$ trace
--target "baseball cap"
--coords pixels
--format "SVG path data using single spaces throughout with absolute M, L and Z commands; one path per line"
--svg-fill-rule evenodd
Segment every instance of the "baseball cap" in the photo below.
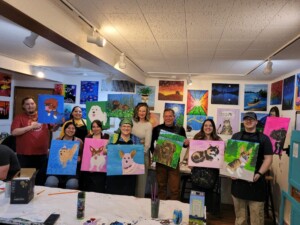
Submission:
M 257 120 L 257 115 L 253 112 L 248 112 L 244 114 L 243 120 L 245 120 L 247 118 L 251 118 Z

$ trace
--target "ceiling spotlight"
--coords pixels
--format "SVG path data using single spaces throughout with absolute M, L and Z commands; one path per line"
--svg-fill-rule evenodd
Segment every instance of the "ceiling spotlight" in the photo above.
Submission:
M 119 68 L 121 69 L 125 69 L 126 68 L 126 64 L 125 59 L 126 58 L 125 53 L 121 53 L 119 61 Z
M 38 71 L 36 75 L 38 78 L 44 78 L 45 76 L 44 72 L 40 71 Z
M 30 48 L 34 47 L 37 37 L 38 39 L 38 34 L 37 34 L 33 32 L 31 32 L 31 34 L 24 39 L 23 43 Z
M 193 83 L 191 79 L 191 75 L 190 74 L 187 78 L 187 83 L 190 87 Z
M 72 63 L 75 68 L 77 68 L 81 67 L 81 63 L 79 59 L 79 56 L 77 55 L 75 55 Z
M 89 35 L 87 37 L 87 42 L 89 43 L 93 43 L 100 47 L 104 47 L 106 45 L 106 41 L 103 37 L 97 36 L 94 35 L 95 31 L 94 29 L 92 37 L 91 35 Z
M 267 75 L 271 74 L 273 70 L 272 67 L 273 63 L 269 58 L 266 65 L 266 66 L 263 71 L 264 74 Z

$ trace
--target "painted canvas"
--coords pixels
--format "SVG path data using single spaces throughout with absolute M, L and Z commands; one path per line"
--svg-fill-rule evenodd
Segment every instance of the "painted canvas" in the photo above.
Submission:
M 285 79 L 284 78 L 283 87 L 283 95 L 282 110 L 291 110 L 293 109 L 294 95 L 295 79 L 295 75 L 289 77 Z
M 153 161 L 174 168 L 176 168 L 178 164 L 179 158 L 180 160 L 180 155 L 185 137 L 169 132 L 164 130 L 160 130 L 160 133 L 157 141 L 156 142 L 156 147 L 153 154 Z
M 247 111 L 266 111 L 267 109 L 267 95 L 268 85 L 266 84 L 247 84 L 245 85 L 244 98 L 244 110 Z
M 133 115 L 134 108 L 138 103 L 137 99 L 139 99 L 138 95 L 134 94 L 108 94 L 108 98 L 107 111 L 109 117 L 115 117 L 119 118 L 128 117 L 132 117 Z
M 271 92 L 270 105 L 277 105 L 282 103 L 282 94 L 283 84 L 283 80 L 282 80 L 275 82 L 271 84 Z
M 56 95 L 60 95 L 64 96 L 64 103 L 75 103 L 76 101 L 76 85 L 62 84 L 55 84 L 54 89 L 54 94 Z
M 0 96 L 10 97 L 11 95 L 11 75 L 0 72 Z
M 77 162 L 79 150 L 80 143 L 77 141 L 55 140 L 52 140 L 49 155 L 48 165 L 47 170 L 47 174 L 58 175 L 74 175 L 76 174 Z
M 170 108 L 174 110 L 175 114 L 175 121 L 174 121 L 177 126 L 183 126 L 184 119 L 185 105 L 185 104 L 169 103 L 165 103 L 165 109 L 168 108 Z
M 144 174 L 145 170 L 144 161 L 144 146 L 142 145 L 113 145 L 109 144 L 108 146 L 107 144 L 107 155 L 108 159 L 107 164 L 107 174 L 108 176 L 115 175 L 133 175 Z
M 270 115 L 267 113 L 256 113 L 258 122 L 256 128 L 257 131 L 262 132 L 263 132 L 266 122 L 267 118 Z M 243 122 L 243 118 L 245 113 L 241 113 L 241 124 L 240 128 L 242 132 L 243 131 L 245 130 Z
M 188 90 L 187 103 L 187 115 L 202 115 L 206 116 L 207 115 L 208 107 L 208 91 L 206 90 Z
M 160 113 L 158 113 L 150 112 L 150 123 L 151 123 L 153 128 L 160 124 Z
M 267 135 L 270 139 L 272 144 L 273 152 L 275 154 L 281 155 L 284 145 L 285 140 L 287 133 L 290 121 L 290 118 L 278 117 L 267 117 L 266 123 L 265 126 L 263 133 Z
M 217 111 L 217 122 L 216 124 L 217 134 L 222 135 L 231 135 L 239 131 L 239 122 L 240 110 L 238 109 L 228 109 L 218 108 Z
M 38 123 L 55 124 L 60 124 L 64 123 L 64 97 L 60 95 L 47 95 L 42 94 L 38 95 Z
M 0 119 L 9 119 L 9 115 L 10 103 L 9 101 L 0 101 Z
M 116 80 L 106 79 L 101 81 L 101 91 L 119 92 L 135 92 L 135 83 L 129 82 L 131 81 L 123 80 Z
M 108 142 L 108 140 L 101 139 L 85 138 L 84 145 L 83 154 L 81 164 L 81 171 L 102 172 L 106 172 L 107 160 L 106 150 L 106 146 Z
M 185 81 L 166 81 L 160 80 L 159 83 L 159 87 L 158 100 L 164 100 L 177 101 L 181 101 L 183 100 L 184 82 Z
M 190 205 L 189 212 L 189 225 L 205 225 L 206 223 L 206 216 L 205 197 L 205 192 L 200 192 L 192 190 L 190 196 L 190 202 L 189 207 Z
M 213 83 L 212 86 L 212 91 L 211 104 L 223 104 L 234 105 L 238 105 L 239 95 L 239 84 L 227 84 Z
M 189 151 L 189 156 L 188 165 L 194 167 L 199 167 L 216 168 L 220 168 L 224 160 L 224 151 L 225 145 L 224 141 L 220 141 L 200 140 L 190 140 Z
M 100 120 L 102 123 L 102 129 L 107 129 L 110 127 L 110 123 L 109 118 L 107 112 L 107 102 L 105 101 L 100 101 L 96 102 L 86 102 L 87 115 L 87 127 L 89 128 L 91 127 L 91 123 L 95 120 Z
M 300 73 L 296 75 L 296 87 L 295 102 L 295 110 L 300 110 Z
M 186 131 L 189 132 L 196 131 L 196 132 L 200 131 L 204 121 L 207 119 L 213 119 L 213 117 L 209 116 L 193 115 L 187 115 L 187 127 Z
M 154 110 L 155 96 L 155 87 L 153 86 L 143 86 L 137 85 L 136 88 L 136 92 L 139 96 L 140 98 L 139 102 L 143 102 L 147 103 L 150 110 Z
M 98 92 L 99 82 L 97 81 L 81 81 L 81 85 L 80 100 L 80 104 L 84 104 L 89 101 L 98 101 Z
M 242 141 L 229 139 L 227 142 L 224 157 L 224 162 L 220 170 L 220 174 L 227 176 L 249 181 L 252 183 L 255 170 L 257 158 L 259 147 L 259 143 Z

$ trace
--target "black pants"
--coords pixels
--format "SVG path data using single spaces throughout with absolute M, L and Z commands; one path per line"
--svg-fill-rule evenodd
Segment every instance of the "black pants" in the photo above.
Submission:
M 135 196 L 136 182 L 137 175 L 118 175 L 116 176 L 107 176 L 106 183 L 107 184 L 106 189 L 106 193 L 111 194 L 124 195 Z
M 82 171 L 80 175 L 80 189 L 84 191 L 88 191 L 101 193 L 105 193 L 106 185 L 106 173 L 94 172 L 90 172 Z

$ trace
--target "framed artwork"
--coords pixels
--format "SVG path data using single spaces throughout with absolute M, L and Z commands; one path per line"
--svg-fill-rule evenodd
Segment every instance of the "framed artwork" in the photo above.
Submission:
M 84 104 L 89 101 L 98 101 L 98 92 L 99 82 L 97 81 L 81 81 L 81 85 L 80 100 L 80 104 Z
M 268 85 L 266 84 L 247 84 L 245 85 L 244 98 L 244 110 L 247 111 L 266 111 L 267 109 L 267 95 Z
M 187 127 L 186 131 L 189 132 L 196 131 L 196 132 L 200 131 L 204 121 L 207 119 L 213 119 L 213 117 L 209 116 L 193 115 L 187 115 Z
M 234 105 L 238 105 L 239 95 L 239 84 L 227 84 L 217 83 L 213 83 L 212 86 L 212 91 L 211 104 L 223 104 Z
M 100 120 L 102 123 L 102 129 L 109 129 L 110 125 L 109 117 L 107 113 L 107 102 L 105 101 L 100 101 L 98 102 L 86 102 L 87 120 L 87 127 L 89 128 L 91 127 L 91 123 L 95 120 Z
M 175 114 L 175 121 L 174 121 L 177 126 L 183 126 L 184 119 L 185 105 L 185 104 L 169 103 L 165 103 L 165 109 L 168 108 L 170 108 L 174 110 Z
M 49 154 L 49 158 L 47 170 L 47 174 L 50 175 L 74 175 L 76 174 L 77 162 L 79 150 L 80 143 L 77 141 L 55 140 L 52 140 Z
M 11 95 L 11 75 L 0 72 L 0 96 L 10 97 Z
M 252 182 L 253 180 L 256 164 L 259 147 L 259 143 L 242 141 L 238 140 L 229 139 L 227 142 L 224 157 L 224 162 L 221 167 L 220 174 L 227 176 L 249 181 Z M 243 160 L 240 159 L 242 156 Z
M 135 91 L 135 83 L 129 82 L 131 81 L 123 80 L 112 80 L 106 79 L 101 81 L 101 91 L 119 92 L 130 92 L 134 93 Z
M 224 141 L 220 141 L 200 140 L 190 140 L 189 156 L 188 165 L 194 167 L 201 167 L 216 168 L 220 168 L 224 160 L 224 151 L 225 145 Z
M 85 138 L 84 145 L 83 154 L 81 164 L 81 171 L 100 172 L 106 172 L 107 162 L 107 155 L 105 154 L 106 150 L 106 145 L 108 144 L 108 140 L 102 139 Z
M 40 94 L 39 96 L 38 94 L 38 121 L 39 123 L 52 124 L 60 124 L 64 123 L 64 97 L 60 95 L 45 95 Z
M 9 118 L 10 102 L 8 101 L 0 101 L 0 119 L 9 119 Z
M 281 80 L 271 84 L 271 92 L 270 101 L 270 105 L 277 105 L 282 103 L 282 94 L 283 84 L 283 80 Z
M 185 81 L 166 81 L 160 80 L 159 83 L 159 87 L 158 100 L 164 100 L 177 101 L 181 101 L 183 100 L 184 82 Z
M 282 110 L 291 110 L 293 109 L 294 95 L 295 79 L 295 75 L 289 77 L 285 79 L 284 78 L 283 87 L 283 95 Z
M 257 131 L 262 132 L 263 132 L 266 122 L 267 118 L 270 115 L 267 113 L 256 113 L 258 122 L 256 128 Z M 242 132 L 243 131 L 245 130 L 243 122 L 243 118 L 245 113 L 241 113 L 241 124 L 240 128 Z
M 133 175 L 144 174 L 145 170 L 144 161 L 144 146 L 142 145 L 118 145 L 120 144 L 114 145 L 110 144 L 108 145 L 107 146 L 107 155 L 108 159 L 107 164 L 107 174 L 108 176 L 113 175 Z
M 147 103 L 148 106 L 150 110 L 154 110 L 155 96 L 155 86 L 144 86 L 136 85 L 136 92 L 139 96 L 140 97 L 139 102 L 143 102 Z
M 216 124 L 217 134 L 222 135 L 231 135 L 239 131 L 239 120 L 240 110 L 238 109 L 226 109 L 218 108 L 217 111 L 217 122 Z
M 295 108 L 296 110 L 300 110 L 300 73 L 296 75 L 296 87 L 295 102 Z
M 54 89 L 54 93 L 52 93 L 56 95 L 60 95 L 64 96 L 64 103 L 76 103 L 76 85 L 62 84 L 55 84 Z
M 151 123 L 153 128 L 160 124 L 160 113 L 158 113 L 150 112 L 150 123 Z
M 187 103 L 187 115 L 202 115 L 206 116 L 207 115 L 208 107 L 208 91 L 206 90 L 188 90 Z
M 138 102 L 137 99 L 139 99 L 139 96 L 135 94 L 108 94 L 108 101 L 107 108 L 108 116 L 111 117 L 115 117 L 119 118 L 128 117 L 128 118 L 133 116 L 135 106 L 136 106 Z

